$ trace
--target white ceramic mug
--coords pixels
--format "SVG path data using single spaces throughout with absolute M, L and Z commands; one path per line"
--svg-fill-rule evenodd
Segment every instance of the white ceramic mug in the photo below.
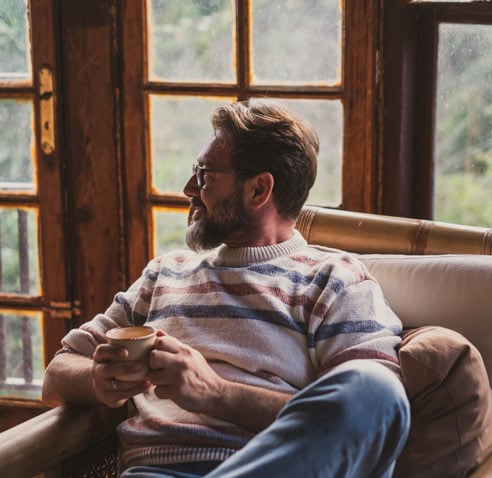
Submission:
M 124 381 L 136 381 L 145 379 L 148 371 L 148 354 L 155 344 L 156 338 L 156 332 L 152 327 L 146 326 L 130 326 L 126 327 L 116 328 L 111 329 L 106 332 L 106 337 L 109 344 L 123 347 L 128 350 L 128 355 L 125 361 L 143 361 L 145 366 L 143 370 L 135 373 L 118 376 L 118 379 Z

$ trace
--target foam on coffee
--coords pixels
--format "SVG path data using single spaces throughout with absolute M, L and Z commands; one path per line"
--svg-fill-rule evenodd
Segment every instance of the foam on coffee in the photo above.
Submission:
M 106 334 L 108 338 L 115 340 L 134 340 L 143 339 L 154 334 L 155 332 L 153 328 L 146 326 L 130 326 L 128 327 L 116 328 L 109 330 Z
M 107 341 L 111 344 L 121 346 L 127 349 L 128 354 L 123 361 L 142 361 L 146 364 L 143 370 L 135 373 L 118 376 L 117 378 L 124 381 L 135 381 L 145 379 L 148 369 L 148 354 L 155 344 L 156 338 L 156 332 L 152 327 L 144 326 L 128 326 L 130 327 L 114 328 L 106 332 Z

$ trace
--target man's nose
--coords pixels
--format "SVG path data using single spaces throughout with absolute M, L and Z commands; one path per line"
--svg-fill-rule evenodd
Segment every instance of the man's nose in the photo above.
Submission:
M 191 197 L 195 197 L 199 196 L 200 191 L 195 174 L 192 174 L 190 178 L 188 180 L 183 189 L 183 192 L 186 196 Z

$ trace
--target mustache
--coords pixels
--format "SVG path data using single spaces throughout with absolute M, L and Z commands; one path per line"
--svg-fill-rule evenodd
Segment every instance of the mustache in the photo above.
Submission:
M 204 204 L 203 203 L 199 198 L 193 197 L 190 201 L 190 206 L 193 207 L 201 207 L 205 208 Z

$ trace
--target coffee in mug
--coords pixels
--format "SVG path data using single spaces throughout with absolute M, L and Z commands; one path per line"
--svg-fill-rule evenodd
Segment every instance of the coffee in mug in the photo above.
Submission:
M 128 355 L 125 361 L 143 361 L 145 365 L 144 369 L 138 372 L 116 377 L 120 380 L 125 381 L 136 381 L 145 379 L 148 371 L 148 354 L 155 344 L 156 338 L 156 332 L 152 327 L 146 326 L 127 326 L 129 327 L 114 328 L 107 331 L 106 336 L 108 343 L 112 345 L 122 346 L 128 350 Z

